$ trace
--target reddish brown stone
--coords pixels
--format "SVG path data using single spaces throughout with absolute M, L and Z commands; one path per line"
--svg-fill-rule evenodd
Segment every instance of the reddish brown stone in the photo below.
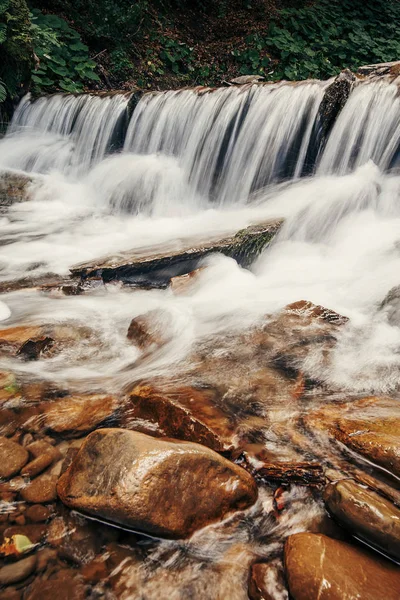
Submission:
M 31 479 L 37 476 L 53 463 L 53 454 L 43 454 L 38 457 L 24 466 L 21 470 L 21 476 L 30 478 Z
M 58 482 L 58 493 L 62 501 L 70 507 L 153 534 L 173 538 L 188 537 L 197 529 L 223 518 L 229 513 L 246 508 L 254 503 L 257 497 L 257 488 L 251 476 L 239 467 L 231 463 L 206 447 L 186 442 L 161 441 L 137 432 L 120 429 L 102 429 L 89 435 L 70 467 Z
M 8 585 L 22 581 L 26 579 L 30 575 L 34 572 L 36 565 L 36 556 L 32 555 L 22 559 L 14 563 L 9 564 L 4 566 L 0 568 L 0 586 L 4 585 Z
M 299 533 L 289 537 L 285 546 L 285 567 L 290 593 L 294 600 L 353 600 L 357 598 L 364 600 L 375 600 L 379 599 L 392 600 L 397 600 L 400 587 L 400 571 L 399 567 L 358 547 L 352 546 L 344 542 L 332 539 L 323 535 L 307 533 Z
M 128 403 L 124 410 L 121 423 L 124 427 L 160 437 L 168 437 L 200 443 L 216 451 L 225 451 L 232 448 L 233 430 L 225 414 L 212 403 L 213 391 L 205 389 L 198 389 L 189 386 L 173 387 L 164 386 L 158 389 L 151 385 L 140 384 L 134 387 L 130 394 Z
M 57 495 L 56 490 L 57 477 L 45 474 L 36 478 L 23 489 L 20 492 L 23 499 L 27 502 L 34 504 L 38 504 L 51 502 L 56 499 Z
M 43 421 L 44 428 L 54 433 L 68 435 L 71 437 L 78 437 L 85 433 L 94 429 L 113 414 L 117 404 L 116 399 L 111 396 L 94 394 L 69 397 L 57 400 L 42 407 Z
M 343 480 L 326 486 L 324 493 L 324 500 L 331 513 L 343 525 L 358 537 L 396 559 L 400 561 L 400 510 L 393 504 L 373 491 L 365 488 L 350 480 Z
M 160 309 L 155 309 L 134 318 L 131 322 L 128 330 L 127 337 L 130 341 L 134 342 L 141 350 L 149 350 L 154 348 L 158 348 L 169 342 L 172 336 L 171 327 L 171 318 L 168 312 Z
M 9 478 L 18 473 L 27 462 L 29 457 L 27 450 L 21 446 L 4 437 L 0 437 L 0 477 L 5 478 Z
M 62 569 L 55 574 L 51 579 L 36 578 L 35 580 L 27 589 L 24 596 L 24 600 L 84 600 L 86 593 L 85 586 L 81 578 L 77 572 L 71 569 Z
M 35 523 L 40 522 L 44 522 L 51 516 L 52 512 L 50 508 L 46 506 L 39 504 L 35 504 L 28 507 L 24 514 L 26 518 Z

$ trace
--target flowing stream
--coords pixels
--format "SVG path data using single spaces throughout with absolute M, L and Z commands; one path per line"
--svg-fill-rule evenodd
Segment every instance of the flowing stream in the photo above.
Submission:
M 159 245 L 174 240 L 230 232 L 270 218 L 285 217 L 285 224 L 279 236 L 248 272 L 228 258 L 214 257 L 193 294 L 178 299 L 168 291 L 131 293 L 119 288 L 92 297 L 55 300 L 22 290 L 2 297 L 12 314 L 6 324 L 23 320 L 36 321 L 44 315 L 54 320 L 91 318 L 107 342 L 104 350 L 78 364 L 56 361 L 46 365 L 43 375 L 65 377 L 100 377 L 117 373 L 133 360 L 135 352 L 122 339 L 131 318 L 149 307 L 167 306 L 175 315 L 179 341 L 167 362 L 181 356 L 193 341 L 204 334 L 249 323 L 302 297 L 350 317 L 355 330 L 338 353 L 337 367 L 329 376 L 349 388 L 382 389 L 397 385 L 399 330 L 389 325 L 377 308 L 389 290 L 398 283 L 400 203 L 400 180 L 395 167 L 400 145 L 400 107 L 396 87 L 383 83 L 357 85 L 336 121 L 326 144 L 322 144 L 319 108 L 327 84 L 315 82 L 296 85 L 288 84 L 146 94 L 140 99 L 127 126 L 129 96 L 53 96 L 33 102 L 26 97 L 17 109 L 10 130 L 0 144 L 0 166 L 35 173 L 32 201 L 14 205 L 1 221 L 3 244 L 0 255 L 0 280 L 50 273 L 66 274 L 73 264 L 117 251 Z M 381 369 L 391 376 L 381 378 Z
M 84 342 L 46 360 L 23 362 L 15 358 L 0 358 L 0 368 L 77 389 L 113 391 L 143 377 L 169 373 L 203 338 L 243 331 L 266 315 L 276 313 L 289 303 L 304 299 L 328 308 L 351 319 L 339 338 L 330 367 L 322 378 L 335 390 L 353 394 L 393 393 L 400 383 L 400 327 L 380 306 L 388 292 L 400 283 L 400 101 L 397 87 L 387 83 L 358 82 L 326 138 L 320 108 L 328 82 L 306 82 L 298 84 L 275 84 L 148 93 L 139 98 L 128 95 L 56 95 L 36 100 L 26 97 L 20 103 L 6 136 L 0 142 L 0 169 L 29 173 L 31 198 L 0 213 L 0 283 L 53 273 L 65 277 L 74 264 L 127 250 L 187 243 L 205 236 L 223 236 L 269 219 L 284 218 L 284 225 L 274 241 L 247 270 L 222 254 L 209 257 L 189 293 L 177 295 L 169 289 L 137 290 L 111 283 L 81 296 L 46 295 L 30 287 L 2 293 L 0 303 L 2 326 L 43 323 L 72 323 L 93 328 L 98 338 L 95 347 Z M 136 362 L 142 353 L 125 338 L 131 318 L 158 307 L 170 313 L 173 325 L 173 339 L 153 360 Z M 220 557 L 226 549 L 226 534 L 199 533 L 190 551 L 198 558 Z M 292 512 L 280 527 L 291 532 L 320 513 L 320 504 Z M 174 561 L 176 546 L 166 541 L 154 552 L 152 561 Z M 308 375 L 321 378 L 321 364 L 307 364 Z M 293 492 L 293 503 L 300 508 L 306 502 L 299 490 Z M 158 597 L 160 582 L 149 585 L 147 598 Z M 253 517 L 263 531 L 259 514 Z M 276 598 L 286 598 L 285 593 L 276 591 Z M 217 575 L 210 573 L 209 586 Z

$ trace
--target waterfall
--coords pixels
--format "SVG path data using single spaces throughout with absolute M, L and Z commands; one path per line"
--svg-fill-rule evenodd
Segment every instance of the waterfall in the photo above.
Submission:
M 371 160 L 383 170 L 387 170 L 398 164 L 400 145 L 400 100 L 397 86 L 380 82 L 378 83 L 367 83 L 356 86 L 332 130 L 318 168 L 318 173 L 329 173 L 344 174 L 353 170 Z
M 7 151 L 1 153 L 1 166 L 43 173 L 58 171 L 65 176 L 87 180 L 96 191 L 99 205 L 115 212 L 175 214 L 226 206 L 239 206 L 258 201 L 277 183 L 297 180 L 305 176 L 348 173 L 371 160 L 384 171 L 397 166 L 400 141 L 400 101 L 396 86 L 385 82 L 371 83 L 362 81 L 357 83 L 326 140 L 320 107 L 329 82 L 311 81 L 293 84 L 286 83 L 237 86 L 216 89 L 200 88 L 142 94 L 129 122 L 129 94 L 77 95 L 58 94 L 33 100 L 28 96 L 22 100 L 16 111 L 5 140 L 0 143 Z
M 276 181 L 300 176 L 313 164 L 318 148 L 318 110 L 324 94 L 324 84 L 317 83 L 269 85 L 223 88 L 215 90 L 185 90 L 143 96 L 128 127 L 124 150 L 140 154 L 160 153 L 177 157 L 195 190 L 221 204 L 234 204 L 240 201 L 246 201 L 258 190 Z
M 117 150 L 121 144 L 129 99 L 129 95 L 117 94 L 101 96 L 86 94 L 77 96 L 62 94 L 56 94 L 32 101 L 29 95 L 22 100 L 15 113 L 10 126 L 9 133 L 16 147 L 16 154 L 11 150 L 10 166 L 26 170 L 45 172 L 55 168 L 65 173 L 84 174 L 93 164 L 102 160 L 106 154 Z

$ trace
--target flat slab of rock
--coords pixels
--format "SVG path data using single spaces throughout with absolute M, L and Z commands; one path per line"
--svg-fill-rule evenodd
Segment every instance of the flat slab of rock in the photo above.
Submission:
M 286 575 L 291 596 L 295 600 L 376 600 L 380 599 L 391 600 L 398 600 L 400 587 L 400 568 L 392 563 L 384 560 L 365 551 L 341 541 L 335 540 L 320 534 L 304 533 L 289 536 L 285 546 L 285 561 Z
M 400 561 L 400 510 L 393 504 L 373 491 L 363 487 L 350 480 L 343 480 L 338 482 L 329 484 L 324 490 L 324 500 L 329 510 L 338 521 L 353 534 Z
M 100 275 L 105 282 L 120 279 L 136 285 L 157 282 L 166 285 L 172 277 L 191 272 L 196 268 L 200 259 L 210 254 L 218 252 L 234 258 L 243 266 L 250 264 L 254 259 L 270 242 L 279 230 L 282 224 L 282 220 L 275 220 L 259 225 L 249 227 L 232 236 L 207 239 L 197 239 L 195 243 L 181 240 L 159 247 L 122 252 L 111 257 L 102 258 L 97 261 L 87 262 L 76 266 L 71 269 L 71 274 L 85 278 Z
M 204 446 L 172 440 L 161 441 L 140 433 L 121 429 L 103 429 L 89 434 L 70 466 L 59 480 L 57 488 L 60 499 L 69 507 L 153 535 L 171 538 L 186 538 L 198 529 L 222 519 L 230 513 L 250 507 L 257 500 L 257 487 L 252 477 L 244 470 Z

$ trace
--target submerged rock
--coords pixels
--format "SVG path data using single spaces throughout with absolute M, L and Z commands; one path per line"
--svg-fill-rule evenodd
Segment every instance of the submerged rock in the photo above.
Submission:
M 33 573 L 36 567 L 36 556 L 34 555 L 22 559 L 17 562 L 10 564 L 4 566 L 0 568 L 0 585 L 8 585 L 22 581 L 26 578 Z
M 303 423 L 309 431 L 313 433 L 324 432 L 335 438 L 347 447 L 398 476 L 400 475 L 400 405 L 398 400 L 387 397 L 369 397 L 348 402 L 343 402 L 325 406 L 304 416 Z
M 388 322 L 394 326 L 400 326 L 400 286 L 396 286 L 390 290 L 382 302 L 380 306 L 380 310 L 386 313 Z
M 11 171 L 0 171 L 0 208 L 7 207 L 17 202 L 23 202 L 29 200 L 30 198 L 29 188 L 34 180 L 34 178 L 23 173 Z
M 285 562 L 286 574 L 290 593 L 294 600 L 353 600 L 357 598 L 364 600 L 397 600 L 400 587 L 400 571 L 399 567 L 357 547 L 352 546 L 344 542 L 332 539 L 323 535 L 308 533 L 299 533 L 289 537 L 285 546 Z
M 105 429 L 94 432 L 87 438 L 70 466 L 58 482 L 58 493 L 62 501 L 69 507 L 157 536 L 173 538 L 186 538 L 198 529 L 223 518 L 234 511 L 245 509 L 253 504 L 257 497 L 257 487 L 252 477 L 242 469 L 223 458 L 211 450 L 196 444 L 173 441 L 160 441 L 140 433 L 121 429 Z
M 159 437 L 168 437 L 200 443 L 216 451 L 226 451 L 233 447 L 233 434 L 232 427 L 226 415 L 212 403 L 213 389 L 203 389 L 190 386 L 165 386 L 156 387 L 151 385 L 139 384 L 134 387 L 130 393 L 128 401 L 122 412 L 121 422 L 124 427 Z
M 27 450 L 18 444 L 4 437 L 0 437 L 0 478 L 9 478 L 18 473 L 28 461 L 29 457 L 29 454 Z
M 248 592 L 250 600 L 275 600 L 278 596 L 281 600 L 285 600 L 289 597 L 283 581 L 283 574 L 276 564 L 270 562 L 268 563 L 256 563 L 252 565 L 249 578 L 249 588 Z
M 150 350 L 161 347 L 170 341 L 172 337 L 171 326 L 171 318 L 168 312 L 160 309 L 155 309 L 134 318 L 131 322 L 128 330 L 127 337 L 130 341 L 134 343 L 142 350 Z
M 329 484 L 324 490 L 324 500 L 329 510 L 339 522 L 357 536 L 396 559 L 400 559 L 400 511 L 396 506 L 373 491 L 365 488 L 350 480 L 344 480 Z

